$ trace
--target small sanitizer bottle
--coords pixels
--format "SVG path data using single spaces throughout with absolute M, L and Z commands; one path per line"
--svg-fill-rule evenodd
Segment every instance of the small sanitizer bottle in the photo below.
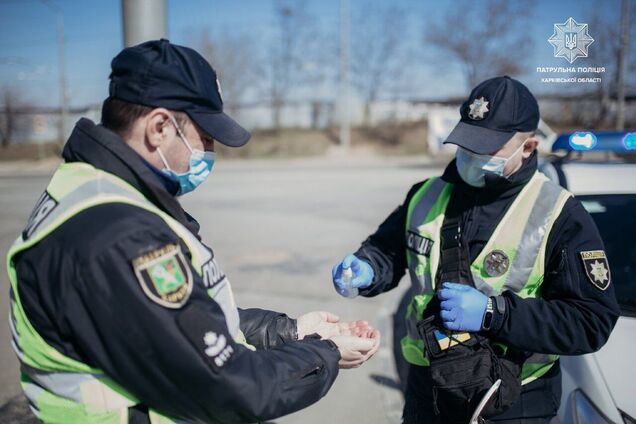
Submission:
M 353 298 L 357 296 L 359 292 L 357 288 L 352 287 L 353 271 L 349 268 L 344 268 L 342 275 L 342 284 L 343 288 L 340 292 L 341 295 L 347 298 Z

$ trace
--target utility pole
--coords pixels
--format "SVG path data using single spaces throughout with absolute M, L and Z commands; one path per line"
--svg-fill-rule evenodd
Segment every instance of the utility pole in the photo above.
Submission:
M 626 95 L 625 90 L 625 72 L 627 55 L 629 43 L 629 22 L 630 0 L 622 0 L 621 23 L 621 31 L 618 64 L 617 98 L 617 113 L 616 130 L 623 130 L 625 123 L 625 99 Z
M 124 47 L 128 47 L 136 45 L 146 41 L 159 39 L 167 37 L 167 0 L 122 0 L 122 13 L 124 40 Z
M 50 8 L 56 15 L 57 27 L 58 62 L 60 101 L 60 113 L 59 134 L 58 136 L 60 145 L 63 144 L 67 136 L 67 131 L 68 111 L 69 107 L 68 102 L 68 95 L 66 75 L 65 52 L 65 30 L 63 13 L 61 8 L 56 4 L 49 0 L 41 0 L 43 4 Z
M 59 70 L 59 82 L 61 94 L 61 112 L 60 135 L 60 144 L 64 143 L 68 133 L 67 125 L 68 121 L 69 104 L 66 75 L 65 50 L 64 25 L 63 13 L 60 9 L 57 15 L 58 50 Z
M 349 4 L 349 0 L 340 0 L 340 95 L 339 99 L 340 135 L 340 145 L 348 149 L 350 145 L 350 132 L 349 73 L 350 42 L 349 38 L 350 30 L 349 25 L 350 19 Z

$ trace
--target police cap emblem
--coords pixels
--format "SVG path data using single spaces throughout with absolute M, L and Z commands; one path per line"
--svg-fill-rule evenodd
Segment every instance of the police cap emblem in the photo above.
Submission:
M 481 120 L 485 118 L 485 114 L 489 112 L 488 107 L 489 103 L 483 96 L 479 98 L 475 98 L 469 106 L 469 110 L 468 115 L 470 119 L 475 120 Z
M 491 277 L 498 277 L 506 273 L 509 267 L 509 258 L 503 251 L 499 250 L 494 250 L 487 254 L 484 260 L 484 267 L 487 274 Z

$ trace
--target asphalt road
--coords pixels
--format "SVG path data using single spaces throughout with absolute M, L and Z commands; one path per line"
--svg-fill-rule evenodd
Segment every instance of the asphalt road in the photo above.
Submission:
M 344 255 L 355 250 L 359 244 L 402 200 L 413 183 L 441 172 L 440 166 L 426 165 L 423 159 L 368 158 L 356 161 L 338 156 L 313 159 L 274 161 L 219 161 L 210 179 L 195 192 L 183 198 L 184 208 L 201 222 L 203 239 L 214 248 L 218 259 L 231 281 L 239 306 L 269 308 L 295 316 L 313 310 L 327 310 L 338 314 L 343 320 L 366 319 L 383 330 L 383 345 L 379 353 L 360 369 L 343 370 L 327 397 L 307 409 L 275 421 L 279 423 L 342 423 L 355 422 L 376 423 L 399 422 L 402 398 L 396 387 L 396 376 L 391 354 L 390 314 L 409 282 L 405 278 L 397 290 L 374 299 L 357 298 L 353 300 L 341 299 L 331 287 L 330 272 L 332 265 Z M 40 168 L 35 175 L 29 166 L 0 170 L 0 247 L 2 254 L 0 281 L 0 315 L 5 321 L 8 314 L 8 282 L 4 257 L 10 244 L 22 228 L 34 203 L 46 185 L 50 174 Z M 18 362 L 10 346 L 10 330 L 6 321 L 0 328 L 0 422 L 21 421 L 18 414 L 25 409 L 19 386 Z

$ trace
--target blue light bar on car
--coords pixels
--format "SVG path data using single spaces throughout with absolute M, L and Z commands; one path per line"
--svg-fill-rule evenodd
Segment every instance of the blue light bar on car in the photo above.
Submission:
M 636 149 L 636 133 L 627 133 L 623 139 L 623 144 L 626 150 L 632 150 Z
M 559 135 L 554 142 L 551 149 L 553 152 L 565 150 L 566 151 L 577 151 L 581 152 L 588 151 L 602 152 L 604 151 L 619 152 L 632 151 L 636 150 L 636 132 L 630 131 L 578 131 L 570 133 L 564 133 Z
M 573 132 L 569 137 L 569 143 L 570 147 L 574 150 L 592 150 L 597 146 L 598 140 L 596 136 L 591 132 Z

